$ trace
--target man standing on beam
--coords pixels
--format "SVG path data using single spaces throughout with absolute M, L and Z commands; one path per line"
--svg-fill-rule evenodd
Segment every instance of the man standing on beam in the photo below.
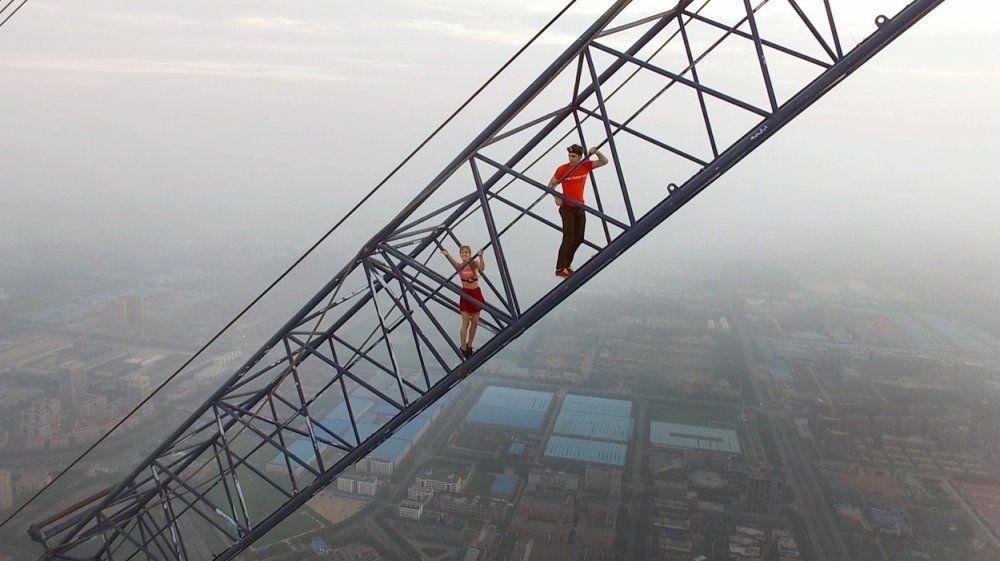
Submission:
M 575 253 L 584 240 L 586 217 L 583 209 L 585 184 L 588 175 L 592 170 L 607 165 L 608 159 L 594 147 L 589 150 L 589 155 L 597 155 L 597 161 L 593 161 L 588 158 L 581 161 L 585 152 L 581 145 L 573 144 L 567 148 L 569 162 L 558 167 L 549 183 L 550 189 L 560 182 L 565 200 L 555 195 L 555 202 L 558 207 L 562 222 L 562 241 L 558 252 L 555 275 L 563 278 L 571 276 L 574 272 L 571 266 Z

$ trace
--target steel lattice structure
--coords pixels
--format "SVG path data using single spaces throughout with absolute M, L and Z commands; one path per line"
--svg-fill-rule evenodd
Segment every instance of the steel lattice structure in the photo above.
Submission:
M 872 33 L 857 45 L 845 46 L 833 0 L 709 0 L 696 9 L 686 0 L 665 11 L 642 11 L 621 0 L 600 17 L 395 217 L 358 251 L 355 257 L 118 486 L 31 528 L 30 534 L 46 548 L 42 559 L 103 561 L 233 559 L 358 461 L 365 460 L 398 429 L 426 409 L 791 120 L 944 0 L 916 0 L 889 17 L 872 13 Z M 563 151 L 540 170 L 530 158 L 543 155 L 553 140 L 559 147 L 567 128 L 578 143 L 607 148 L 613 165 L 589 178 L 594 200 L 584 208 L 592 223 L 585 246 L 593 255 L 565 282 L 523 270 L 511 242 L 521 235 L 559 238 L 550 197 L 562 197 L 547 185 Z M 474 226 L 488 239 L 491 267 L 482 276 L 487 291 L 478 351 L 464 360 L 453 336 L 461 288 L 450 265 L 437 253 L 442 244 L 453 245 Z M 729 69 L 745 79 L 725 87 L 710 80 L 708 70 L 719 46 L 733 44 L 749 54 L 745 67 Z M 794 47 L 781 39 L 794 21 L 800 42 Z M 769 26 L 769 8 L 780 4 L 782 25 Z

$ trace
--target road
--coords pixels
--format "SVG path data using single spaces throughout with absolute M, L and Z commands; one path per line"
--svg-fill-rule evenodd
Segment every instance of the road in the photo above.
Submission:
M 650 541 L 648 533 L 649 527 L 642 523 L 641 513 L 645 502 L 652 496 L 654 489 L 647 487 L 649 482 L 644 476 L 644 466 L 647 455 L 645 449 L 648 438 L 649 421 L 645 407 L 634 407 L 635 428 L 631 448 L 631 464 L 626 476 L 631 491 L 627 507 L 629 517 L 628 523 L 627 550 L 626 559 L 647 559 Z M 619 526 L 627 521 L 618 520 Z
M 809 540 L 812 544 L 818 561 L 838 561 L 850 558 L 846 545 L 842 538 L 833 513 L 824 496 L 813 465 L 808 458 L 795 432 L 791 430 L 792 422 L 780 413 L 780 408 L 771 402 L 769 394 L 760 379 L 761 374 L 754 351 L 753 342 L 742 311 L 735 301 L 732 293 L 728 288 L 725 292 L 725 302 L 730 318 L 730 324 L 741 344 L 747 369 L 747 376 L 755 399 L 748 400 L 756 413 L 764 416 L 773 436 L 785 476 L 795 493 L 798 511 L 802 514 Z
M 790 429 L 791 421 L 770 413 L 768 419 L 781 461 L 785 467 L 784 474 L 795 491 L 800 513 L 802 514 L 818 561 L 837 561 L 850 558 L 846 545 L 842 538 L 833 513 L 824 496 L 813 466 L 806 455 L 796 434 Z
M 759 372 L 752 339 L 740 306 L 735 302 L 733 294 L 727 287 L 724 291 L 725 306 L 728 312 L 730 325 L 739 340 L 743 353 L 747 377 L 753 395 L 749 400 L 746 395 L 741 396 L 747 405 L 756 406 L 762 405 L 767 395 L 759 377 Z

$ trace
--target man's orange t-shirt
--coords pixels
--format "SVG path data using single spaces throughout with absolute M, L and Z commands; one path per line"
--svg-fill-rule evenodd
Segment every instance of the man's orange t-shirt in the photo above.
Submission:
M 553 176 L 558 179 L 563 178 L 561 182 L 563 194 L 568 198 L 584 203 L 584 190 L 587 177 L 593 166 L 592 160 L 586 160 L 567 177 L 562 177 L 573 168 L 573 164 L 567 163 L 558 167 Z

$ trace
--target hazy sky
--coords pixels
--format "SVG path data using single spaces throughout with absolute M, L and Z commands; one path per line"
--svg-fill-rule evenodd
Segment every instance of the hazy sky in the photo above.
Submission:
M 160 242 L 195 236 L 209 243 L 228 236 L 284 239 L 303 244 L 319 236 L 565 3 L 561 0 L 300 1 L 168 2 L 108 0 L 97 3 L 32 0 L 0 32 L 0 196 L 0 233 L 8 244 L 53 236 L 136 236 Z M 1000 45 L 1000 7 L 988 0 L 946 0 L 942 6 L 751 156 L 643 245 L 712 255 L 823 254 L 947 258 L 962 252 L 995 263 L 1000 199 L 996 181 Z M 387 218 L 497 112 L 609 3 L 583 0 L 425 154 L 357 226 Z M 837 1 L 845 35 L 858 39 L 873 30 L 867 6 L 879 5 L 892 14 L 904 1 Z

